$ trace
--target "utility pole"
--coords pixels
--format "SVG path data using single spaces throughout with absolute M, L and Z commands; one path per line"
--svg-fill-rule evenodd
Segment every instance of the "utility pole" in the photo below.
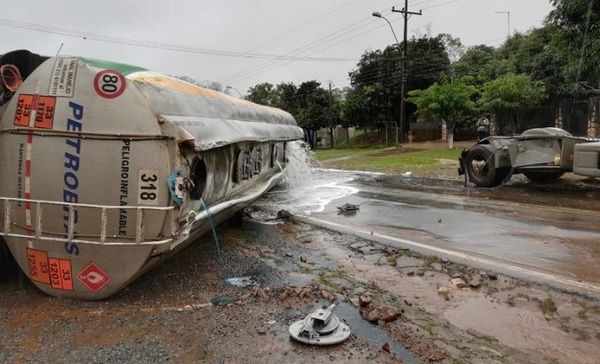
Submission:
M 404 141 L 404 136 L 405 102 L 405 96 L 407 80 L 406 64 L 407 56 L 407 27 L 409 15 L 422 15 L 422 11 L 416 12 L 410 12 L 408 9 L 408 0 L 405 0 L 405 7 L 401 10 L 396 10 L 394 6 L 391 11 L 401 13 L 404 18 L 404 27 L 403 46 L 401 60 L 402 60 L 401 81 L 401 93 L 400 116 L 400 129 L 402 133 L 402 141 Z M 410 125 L 408 125 L 408 130 L 410 129 Z
M 330 129 L 331 145 L 331 149 L 334 149 L 334 139 L 333 124 L 332 105 L 332 85 L 330 81 L 329 86 L 329 121 Z

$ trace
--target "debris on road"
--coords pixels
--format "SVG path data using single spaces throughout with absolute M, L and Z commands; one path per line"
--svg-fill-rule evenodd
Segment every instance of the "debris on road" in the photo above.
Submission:
M 344 205 L 336 207 L 339 211 L 339 213 L 345 213 L 359 210 L 359 205 L 350 203 L 345 203 Z
M 339 319 L 333 312 L 336 306 L 334 303 L 325 309 L 321 308 L 310 314 L 303 319 L 292 324 L 289 329 L 291 337 L 300 342 L 312 345 L 330 345 L 342 343 L 350 337 L 351 332 L 349 326 L 339 320 Z

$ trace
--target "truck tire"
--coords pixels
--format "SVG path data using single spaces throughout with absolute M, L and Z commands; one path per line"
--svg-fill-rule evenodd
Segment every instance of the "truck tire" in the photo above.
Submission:
M 464 160 L 465 168 L 465 173 L 467 173 L 469 181 L 480 187 L 493 187 L 499 184 L 508 176 L 508 172 L 498 173 L 498 177 L 502 175 L 502 178 L 497 178 L 497 168 L 496 170 L 491 146 L 482 144 L 478 144 L 468 150 Z
M 555 181 L 564 175 L 565 172 L 561 170 L 552 170 L 550 171 L 546 171 L 542 172 L 538 171 L 533 171 L 523 172 L 524 175 L 530 180 L 534 182 L 543 183 L 551 182 Z

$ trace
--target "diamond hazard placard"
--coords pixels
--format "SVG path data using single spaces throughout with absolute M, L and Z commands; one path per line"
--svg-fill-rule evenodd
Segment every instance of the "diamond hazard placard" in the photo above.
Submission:
M 110 281 L 110 277 L 108 275 L 92 262 L 82 271 L 78 275 L 78 279 L 92 291 L 97 292 L 103 287 Z

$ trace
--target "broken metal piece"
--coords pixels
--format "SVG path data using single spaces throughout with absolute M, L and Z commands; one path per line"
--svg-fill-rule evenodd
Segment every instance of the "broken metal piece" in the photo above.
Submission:
M 306 316 L 305 319 L 297 321 L 290 326 L 289 331 L 292 338 L 303 343 L 314 345 L 330 345 L 340 343 L 348 339 L 351 333 L 349 326 L 339 320 L 339 319 L 333 312 L 336 305 L 334 304 L 325 309 L 318 309 L 314 312 Z
M 341 212 L 339 213 L 343 213 L 351 211 L 355 211 L 359 210 L 359 205 L 350 203 L 345 203 L 344 205 L 340 206 L 337 207 L 337 209 Z
M 294 215 L 288 211 L 284 210 L 281 210 L 277 212 L 277 215 L 276 219 L 277 219 L 285 220 L 290 218 Z

